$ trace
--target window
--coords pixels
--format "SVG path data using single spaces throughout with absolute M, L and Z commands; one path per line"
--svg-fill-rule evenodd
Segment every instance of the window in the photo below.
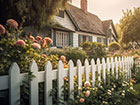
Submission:
M 82 35 L 78 35 L 79 39 L 78 38 L 79 42 L 79 46 L 81 42 L 82 43 L 86 41 L 88 41 L 92 42 L 92 40 L 91 36 Z
M 107 42 L 107 41 L 104 37 L 103 40 L 103 44 L 105 44 L 106 46 Z
M 101 41 L 102 43 L 101 38 L 97 37 L 97 42 L 101 43 Z
M 69 46 L 69 33 L 67 32 L 56 31 L 56 46 L 61 47 L 65 47 Z
M 62 17 L 60 18 L 64 18 L 64 11 L 63 10 L 59 10 L 59 14 L 56 16 Z

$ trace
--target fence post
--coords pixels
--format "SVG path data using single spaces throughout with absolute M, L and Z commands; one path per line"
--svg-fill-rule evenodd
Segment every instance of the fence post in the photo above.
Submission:
M 58 91 L 58 96 L 57 96 L 59 101 L 59 99 L 64 99 L 64 97 L 62 95 L 62 91 L 63 91 L 62 87 L 64 83 L 64 74 L 63 76 L 64 67 L 63 62 L 60 60 L 58 64 L 58 68 L 57 79 L 58 89 L 57 87 Z M 61 105 L 60 103 L 59 105 Z
M 95 83 L 95 77 L 96 67 L 94 59 L 92 59 L 91 62 L 91 67 L 92 79 L 92 84 L 94 87 Z
M 9 93 L 10 91 L 9 96 L 9 101 L 10 103 L 8 104 L 13 105 L 20 105 L 20 76 L 19 78 L 20 74 L 20 70 L 18 65 L 16 64 L 18 63 L 13 63 L 11 67 L 10 66 L 9 75 Z
M 82 86 L 82 80 L 81 67 L 82 65 L 80 60 L 78 60 L 77 63 L 77 72 L 78 84 L 78 88 L 81 88 Z M 80 92 L 79 93 L 80 95 Z
M 97 65 L 98 77 L 98 86 L 100 86 L 101 78 L 101 65 L 99 57 L 97 60 Z
M 106 65 L 105 60 L 106 59 L 102 58 L 102 63 L 103 71 L 103 75 L 104 83 L 106 83 Z
M 114 61 L 112 56 L 111 59 L 111 75 L 114 76 Z
M 70 60 L 69 63 L 69 92 L 70 96 L 68 96 L 72 99 L 74 99 L 73 95 L 70 93 L 73 91 L 74 87 L 74 65 L 72 60 Z
M 50 61 L 48 61 L 45 66 L 45 91 L 44 96 L 45 94 L 45 98 L 44 102 L 45 100 L 45 105 L 52 105 L 53 104 L 52 101 L 52 96 L 50 96 L 50 94 L 52 87 L 52 66 Z
M 87 59 L 86 59 L 84 63 L 85 69 L 85 77 L 86 81 L 89 81 L 89 71 L 90 73 L 89 67 L 89 63 Z
M 39 101 L 38 94 L 39 96 L 38 91 L 38 68 L 36 63 L 33 59 L 31 66 L 30 67 L 30 72 L 31 72 L 33 76 L 36 76 L 34 77 L 33 77 L 31 81 L 30 82 L 30 105 L 39 105 L 39 102 L 38 99 Z

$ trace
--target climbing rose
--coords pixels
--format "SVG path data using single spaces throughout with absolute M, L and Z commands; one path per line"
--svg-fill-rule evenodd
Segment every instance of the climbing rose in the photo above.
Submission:
M 52 44 L 52 42 L 53 42 L 51 38 L 47 37 L 45 37 L 44 40 L 46 40 L 47 43 Z
M 5 27 L 4 26 L 0 24 L 0 36 L 3 34 L 5 34 Z
M 36 39 L 31 35 L 30 34 L 29 39 L 30 39 L 34 41 Z
M 22 40 L 18 40 L 16 43 L 17 47 L 18 46 L 24 47 L 25 46 L 25 42 Z
M 36 49 L 41 49 L 41 48 L 40 44 L 36 43 L 33 43 L 31 46 Z
M 90 82 L 88 81 L 87 80 L 84 84 L 85 87 L 87 87 L 91 86 Z
M 17 21 L 16 21 L 13 19 L 8 19 L 6 23 L 8 23 L 6 24 L 16 29 L 18 28 L 18 24 Z
M 85 96 L 88 97 L 89 97 L 90 93 L 90 91 L 86 91 Z
M 82 103 L 86 100 L 84 98 L 80 98 L 80 102 Z
M 34 40 L 35 43 L 39 42 L 37 41 L 39 40 Z
M 37 41 L 38 40 L 42 40 L 42 37 L 40 36 L 36 36 Z
M 65 62 L 66 61 L 66 57 L 65 56 L 61 56 L 60 59 L 63 61 L 61 62 Z

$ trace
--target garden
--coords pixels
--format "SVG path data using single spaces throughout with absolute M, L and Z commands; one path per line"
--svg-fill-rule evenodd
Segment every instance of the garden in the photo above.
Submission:
M 128 48 L 127 50 L 122 49 L 118 43 L 111 43 L 107 50 L 104 44 L 93 42 L 87 42 L 81 43 L 81 48 L 76 48 L 68 47 L 64 49 L 51 48 L 52 44 L 52 39 L 48 37 L 42 37 L 38 34 L 35 38 L 30 31 L 28 35 L 23 34 L 23 30 L 16 21 L 12 19 L 8 19 L 3 27 L 0 23 L 0 75 L 1 77 L 9 74 L 9 69 L 14 61 L 17 63 L 20 69 L 20 73 L 28 73 L 28 81 L 23 81 L 23 85 L 21 87 L 21 92 L 20 90 L 21 95 L 20 104 L 23 105 L 28 105 L 30 100 L 29 101 L 30 91 L 30 82 L 35 78 L 34 74 L 30 70 L 30 66 L 33 60 L 35 61 L 38 67 L 38 71 L 44 71 L 45 66 L 48 61 L 50 61 L 54 72 L 58 68 L 60 68 L 59 64 L 61 59 L 62 65 L 64 69 L 68 69 L 72 66 L 68 65 L 70 64 L 69 60 L 73 61 L 73 67 L 77 67 L 77 60 L 81 60 L 81 65 L 86 64 L 83 62 L 91 62 L 93 57 L 96 63 L 103 58 L 107 58 L 123 56 L 133 56 L 134 62 L 133 66 L 131 69 L 131 78 L 126 79 L 124 70 L 119 67 L 119 78 L 117 78 L 113 75 L 109 75 L 106 70 L 106 82 L 103 82 L 105 78 L 101 77 L 100 86 L 99 83 L 95 83 L 93 86 L 92 75 L 89 71 L 89 77 L 88 82 L 85 75 L 86 74 L 82 74 L 82 87 L 79 88 L 78 77 L 77 75 L 74 75 L 74 83 L 73 87 L 74 87 L 73 91 L 69 94 L 69 81 L 73 81 L 69 77 L 65 77 L 63 86 L 59 88 L 62 89 L 61 95 L 63 96 L 63 99 L 57 97 L 58 95 L 57 80 L 52 81 L 53 89 L 51 89 L 50 96 L 53 100 L 53 104 L 55 105 L 68 103 L 70 105 L 130 105 L 135 104 L 135 105 L 139 102 L 140 98 L 140 71 L 139 62 L 140 51 L 137 49 Z M 8 99 L 10 94 L 8 89 L 0 91 L 0 105 L 8 105 L 9 103 Z M 44 100 L 44 83 L 39 83 L 39 105 L 45 105 Z M 98 75 L 95 71 L 95 80 L 98 80 Z

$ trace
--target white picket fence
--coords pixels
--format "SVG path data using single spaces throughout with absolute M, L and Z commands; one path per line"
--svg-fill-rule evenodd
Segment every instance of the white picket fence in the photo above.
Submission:
M 100 62 L 100 59 L 97 59 L 97 63 L 96 65 L 94 59 L 91 60 L 90 65 L 89 64 L 88 60 L 85 60 L 84 65 L 83 67 L 80 60 L 77 61 L 77 65 L 75 68 L 73 63 L 70 59 L 68 69 L 64 69 L 64 67 L 62 61 L 59 61 L 57 70 L 52 70 L 52 66 L 49 60 L 45 66 L 45 71 L 38 72 L 38 67 L 35 61 L 33 61 L 30 67 L 30 71 L 32 72 L 35 77 L 31 82 L 30 80 L 30 105 L 39 105 L 39 84 L 37 83 L 44 82 L 45 86 L 44 90 L 44 94 L 45 100 L 44 98 L 45 104 L 46 105 L 52 105 L 52 98 L 50 95 L 51 90 L 53 86 L 52 85 L 52 81 L 57 79 L 58 98 L 64 98 L 61 96 L 62 90 L 61 86 L 62 87 L 64 83 L 64 77 L 66 77 L 66 75 L 69 79 L 69 93 L 71 93 L 74 88 L 74 75 L 77 75 L 78 81 L 78 86 L 81 87 L 82 87 L 82 74 L 85 74 L 85 77 L 86 81 L 89 81 L 89 72 L 91 72 L 92 80 L 92 85 L 95 85 L 95 73 L 97 70 L 98 74 L 98 79 L 100 82 L 101 78 L 101 73 L 105 83 L 106 81 L 106 69 L 109 73 L 111 69 L 111 71 L 112 75 L 116 74 L 116 78 L 118 78 L 118 73 L 119 75 L 118 69 L 121 69 L 127 71 L 126 76 L 126 77 L 128 80 L 131 76 L 131 69 L 133 65 L 133 57 L 115 57 L 115 59 L 111 58 L 112 59 L 107 58 L 105 62 L 105 59 L 103 58 Z M 0 90 L 10 89 L 9 90 L 9 97 L 10 105 L 20 105 L 20 87 L 27 78 L 28 74 L 26 73 L 24 73 L 20 74 L 20 70 L 19 66 L 15 63 L 14 62 L 9 71 L 9 75 L 4 76 L 0 76 Z M 72 94 L 70 97 L 73 98 L 74 98 Z M 103 73 L 100 72 L 102 71 Z

